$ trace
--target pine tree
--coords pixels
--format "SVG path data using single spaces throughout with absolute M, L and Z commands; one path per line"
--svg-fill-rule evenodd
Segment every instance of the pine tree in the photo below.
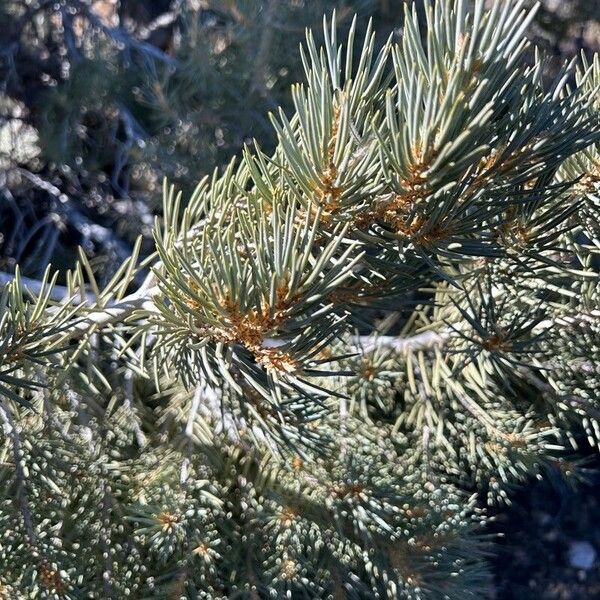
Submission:
M 580 443 L 597 444 L 600 388 L 599 186 L 600 138 L 597 113 L 600 60 L 566 65 L 551 84 L 544 83 L 542 58 L 526 61 L 531 49 L 524 35 L 535 13 L 523 9 L 524 0 L 495 1 L 487 11 L 482 0 L 438 0 L 427 7 L 424 31 L 414 9 L 407 9 L 402 39 L 377 49 L 370 25 L 359 45 L 355 22 L 344 45 L 338 45 L 335 18 L 324 22 L 324 47 L 318 48 L 310 31 L 301 54 L 306 81 L 292 87 L 293 112 L 271 115 L 278 143 L 273 153 L 247 148 L 240 159 L 201 181 L 188 200 L 165 183 L 163 217 L 154 224 L 155 253 L 140 259 L 140 242 L 107 285 L 100 287 L 84 254 L 60 287 L 49 269 L 41 283 L 17 277 L 5 286 L 0 303 L 0 562 L 0 598 L 403 598 L 410 600 L 486 598 L 489 588 L 481 499 L 507 501 L 511 486 L 556 467 L 567 474 L 578 469 L 570 451 Z

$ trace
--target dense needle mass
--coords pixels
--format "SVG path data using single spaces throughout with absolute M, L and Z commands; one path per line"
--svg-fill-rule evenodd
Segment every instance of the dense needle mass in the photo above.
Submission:
M 489 587 L 476 491 L 490 502 L 507 499 L 510 486 L 557 465 L 565 474 L 577 470 L 565 450 L 585 437 L 596 445 L 600 388 L 599 185 L 600 131 L 598 124 L 599 61 L 566 66 L 548 87 L 543 83 L 541 59 L 528 64 L 526 32 L 533 17 L 518 1 L 492 3 L 438 0 L 427 9 L 425 30 L 408 8 L 400 41 L 389 40 L 377 51 L 371 27 L 360 36 L 354 23 L 344 46 L 337 43 L 335 19 L 324 22 L 325 45 L 319 49 L 309 31 L 302 55 L 306 81 L 292 87 L 293 115 L 281 110 L 271 116 L 279 143 L 273 155 L 247 148 L 240 160 L 202 180 L 186 202 L 165 184 L 163 218 L 154 225 L 155 255 L 139 262 L 139 243 L 108 285 L 100 290 L 85 259 L 68 276 L 62 301 L 49 271 L 33 299 L 19 277 L 5 287 L 0 302 L 0 561 L 0 598 L 290 598 L 454 600 L 485 598 Z M 150 268 L 141 288 L 134 277 Z

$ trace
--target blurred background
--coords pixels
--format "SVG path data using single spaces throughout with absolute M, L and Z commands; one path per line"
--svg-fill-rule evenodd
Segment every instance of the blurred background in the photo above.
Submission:
M 289 85 L 302 78 L 299 48 L 306 27 L 314 28 L 318 40 L 322 16 L 336 10 L 340 30 L 347 29 L 355 13 L 362 32 L 372 17 L 380 44 L 390 35 L 401 36 L 404 4 L 416 4 L 420 11 L 424 0 L 0 0 L 0 274 L 12 274 L 17 263 L 27 277 L 39 278 L 49 262 L 61 269 L 74 265 L 78 245 L 86 252 L 100 281 L 109 277 L 128 254 L 137 235 L 143 235 L 148 252 L 152 222 L 160 210 L 162 177 L 166 177 L 186 192 L 203 176 L 238 154 L 243 145 L 256 143 L 269 152 L 276 142 L 267 114 L 279 106 L 290 111 Z M 499 511 L 490 532 L 507 531 L 496 559 L 497 600 L 584 600 L 599 598 L 600 501 L 592 488 L 569 489 L 562 480 L 554 485 L 537 483 L 518 495 L 513 506 Z M 543 50 L 549 80 L 566 59 L 600 50 L 600 0 L 543 0 L 530 36 Z M 590 483 L 600 483 L 597 476 L 590 475 Z

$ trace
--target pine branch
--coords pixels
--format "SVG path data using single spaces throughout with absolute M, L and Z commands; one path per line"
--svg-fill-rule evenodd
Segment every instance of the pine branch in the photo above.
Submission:
M 570 88 L 571 65 L 545 87 L 540 59 L 528 66 L 526 30 L 533 18 L 520 1 L 495 1 L 488 12 L 484 0 L 438 0 L 425 10 L 426 34 L 414 9 L 406 10 L 402 40 L 385 42 L 379 51 L 370 24 L 359 47 L 356 19 L 343 46 L 338 44 L 336 27 L 325 20 L 322 49 L 310 32 L 301 56 L 306 80 L 292 88 L 293 113 L 280 110 L 272 120 L 279 144 L 271 154 L 247 149 L 240 161 L 202 180 L 186 202 L 165 184 L 162 219 L 153 227 L 156 252 L 139 265 L 140 241 L 102 290 L 84 254 L 61 288 L 48 271 L 41 282 L 0 274 L 0 390 L 5 431 L 24 433 L 0 442 L 0 457 L 12 453 L 13 461 L 0 461 L 0 478 L 16 482 L 17 502 L 0 494 L 0 522 L 11 584 L 85 597 L 180 597 L 324 598 L 338 596 L 449 600 L 486 596 L 481 544 L 472 531 L 481 520 L 474 501 L 457 488 L 475 489 L 492 501 L 507 500 L 509 487 L 555 463 L 573 468 L 560 451 L 580 437 L 600 441 L 600 278 L 578 235 L 594 229 L 596 184 L 593 171 L 600 138 L 596 108 L 598 62 Z M 44 555 L 38 572 L 31 572 L 21 550 L 35 522 Z M 380 335 L 392 322 L 402 327 L 399 335 Z M 148 266 L 152 273 L 138 286 L 135 275 Z

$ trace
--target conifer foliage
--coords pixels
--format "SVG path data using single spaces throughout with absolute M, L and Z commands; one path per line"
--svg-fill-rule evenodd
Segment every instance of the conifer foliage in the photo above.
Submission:
M 310 32 L 302 49 L 305 81 L 292 87 L 293 112 L 271 115 L 279 144 L 272 155 L 255 148 L 199 184 L 188 200 L 165 184 L 163 217 L 154 226 L 155 253 L 140 259 L 140 244 L 102 289 L 83 255 L 61 288 L 49 270 L 38 284 L 17 277 L 3 288 L 0 306 L 0 598 L 251 598 L 458 600 L 488 597 L 489 585 L 479 497 L 494 502 L 508 498 L 510 486 L 552 468 L 576 470 L 569 451 L 584 439 L 594 446 L 600 434 L 600 288 L 598 266 L 600 247 L 598 60 L 567 65 L 549 86 L 542 77 L 542 59 L 532 52 L 525 35 L 533 16 L 520 1 L 438 0 L 427 6 L 424 30 L 415 11 L 408 9 L 400 42 L 389 40 L 376 52 L 375 32 L 352 27 L 343 45 L 337 41 L 335 18 L 324 21 L 324 47 L 318 48 Z

